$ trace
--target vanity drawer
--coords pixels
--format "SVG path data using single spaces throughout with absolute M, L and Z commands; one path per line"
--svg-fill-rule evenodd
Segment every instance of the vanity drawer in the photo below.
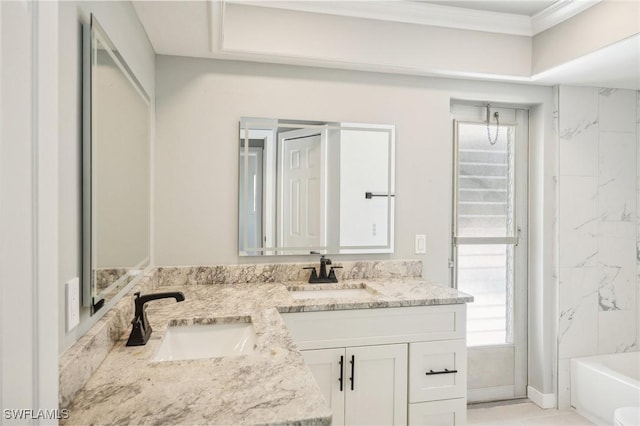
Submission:
M 381 344 L 387 344 L 437 340 L 464 339 L 466 323 L 466 304 L 449 305 L 391 308 L 377 308 L 331 311 L 282 313 L 282 317 L 299 349 L 310 349 Z
M 409 426 L 447 426 L 462 425 L 466 424 L 466 411 L 467 407 L 465 398 L 428 402 L 409 404 Z
M 466 343 L 464 339 L 443 341 L 411 343 L 409 347 L 409 398 L 410 402 L 432 401 L 466 397 L 466 363 Z

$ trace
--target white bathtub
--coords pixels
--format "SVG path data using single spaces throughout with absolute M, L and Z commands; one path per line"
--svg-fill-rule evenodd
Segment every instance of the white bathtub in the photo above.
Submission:
M 578 413 L 599 425 L 612 425 L 615 408 L 630 406 L 640 407 L 640 352 L 623 353 L 571 359 L 571 405 L 576 409 Z

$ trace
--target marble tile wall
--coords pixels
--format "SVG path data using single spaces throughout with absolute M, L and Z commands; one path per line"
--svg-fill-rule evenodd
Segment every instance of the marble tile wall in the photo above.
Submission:
M 559 321 L 558 326 L 558 388 L 559 408 L 568 408 L 570 401 L 569 360 L 574 357 L 638 350 L 638 308 L 639 304 L 638 277 L 640 271 L 638 211 L 640 202 L 638 170 L 640 166 L 638 139 L 640 132 L 640 95 L 637 91 L 582 87 L 560 86 L 558 90 L 559 181 L 558 224 Z

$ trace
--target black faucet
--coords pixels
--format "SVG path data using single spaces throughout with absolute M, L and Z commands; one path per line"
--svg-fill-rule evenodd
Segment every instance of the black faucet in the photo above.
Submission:
M 136 296 L 135 303 L 135 315 L 132 321 L 133 327 L 130 335 L 126 344 L 126 346 L 140 346 L 146 344 L 152 332 L 152 329 L 148 321 L 146 313 L 146 308 L 145 304 L 149 301 L 166 298 L 175 298 L 178 303 L 185 300 L 184 294 L 181 292 L 168 292 L 148 294 L 141 296 L 139 291 L 133 294 Z
M 343 266 L 331 266 L 328 274 L 327 271 L 327 265 L 332 265 L 331 259 L 326 258 L 323 254 L 320 259 L 320 274 L 318 275 L 315 267 L 306 267 L 302 269 L 310 269 L 312 270 L 308 283 L 337 283 L 338 281 L 334 269 L 341 268 Z

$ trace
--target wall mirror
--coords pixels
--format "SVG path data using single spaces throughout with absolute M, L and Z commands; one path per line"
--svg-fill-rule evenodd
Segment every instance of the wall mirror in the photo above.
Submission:
M 240 123 L 239 148 L 239 255 L 248 256 L 309 254 L 313 252 L 326 254 L 367 253 L 392 253 L 394 248 L 395 160 L 395 126 L 389 125 L 242 117 Z
M 84 107 L 83 186 L 83 305 L 91 307 L 92 314 L 112 298 L 129 282 L 149 265 L 150 195 L 150 102 L 147 94 L 94 16 L 91 16 L 90 28 L 85 30 L 84 98 L 89 108 Z

